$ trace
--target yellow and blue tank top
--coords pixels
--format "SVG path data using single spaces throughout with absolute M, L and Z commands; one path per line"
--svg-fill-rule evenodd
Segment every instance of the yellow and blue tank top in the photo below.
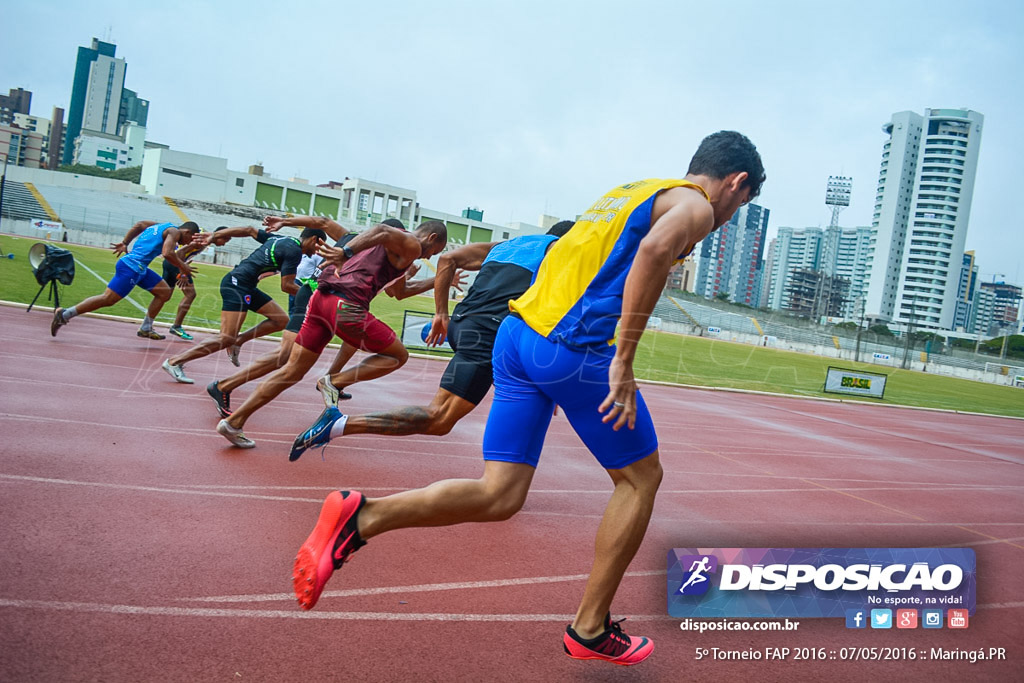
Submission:
M 573 228 L 553 245 L 541 265 L 534 283 L 521 297 L 510 302 L 510 308 L 534 330 L 550 340 L 574 346 L 613 343 L 617 323 L 621 316 L 624 285 L 640 243 L 650 230 L 652 209 L 656 196 L 662 191 L 676 187 L 692 187 L 707 198 L 707 193 L 698 185 L 682 179 L 648 179 L 619 186 L 608 192 L 580 217 Z

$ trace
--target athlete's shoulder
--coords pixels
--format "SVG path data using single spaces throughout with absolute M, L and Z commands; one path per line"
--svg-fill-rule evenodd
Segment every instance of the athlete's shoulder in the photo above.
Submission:
M 681 185 L 666 189 L 658 195 L 655 201 L 652 219 L 656 220 L 662 216 L 670 212 L 675 219 L 701 224 L 713 221 L 713 208 L 702 188 L 695 185 Z

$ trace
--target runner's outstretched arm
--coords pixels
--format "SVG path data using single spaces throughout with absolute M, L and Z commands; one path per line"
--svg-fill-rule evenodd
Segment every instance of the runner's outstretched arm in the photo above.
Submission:
M 332 220 L 324 217 L 310 216 L 279 217 L 268 216 L 263 219 L 263 225 L 270 231 L 275 231 L 283 227 L 296 227 L 322 229 L 331 239 L 336 241 L 349 232 L 346 228 Z
M 116 255 L 127 253 L 127 247 L 142 231 L 151 226 L 157 224 L 155 221 L 144 221 L 136 222 L 129 230 L 121 242 L 111 244 L 111 247 Z
M 412 233 L 382 224 L 378 224 L 354 237 L 344 248 L 339 248 L 322 245 L 318 251 L 324 258 L 325 265 L 342 266 L 348 258 L 345 249 L 354 254 L 382 244 L 389 253 L 389 259 L 394 266 L 404 270 L 422 255 L 422 248 L 419 242 Z
M 430 331 L 425 341 L 428 346 L 440 345 L 446 337 L 449 323 L 449 291 L 454 282 L 458 281 L 456 288 L 461 291 L 461 276 L 464 271 L 479 271 L 484 261 L 497 242 L 469 244 L 439 256 L 434 285 L 435 314 Z

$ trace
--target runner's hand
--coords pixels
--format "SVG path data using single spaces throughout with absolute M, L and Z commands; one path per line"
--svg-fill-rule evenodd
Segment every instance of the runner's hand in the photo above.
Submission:
M 179 277 L 179 281 L 184 279 L 187 283 L 187 278 L 193 275 L 197 272 L 196 268 L 187 263 L 183 263 L 183 267 L 180 270 Z
M 465 290 L 462 288 L 465 282 L 467 276 L 464 270 L 460 269 L 456 270 L 451 282 L 450 286 L 461 292 Z
M 617 431 L 625 424 L 630 429 L 634 429 L 637 409 L 636 398 L 637 387 L 631 363 L 620 359 L 616 356 L 612 361 L 609 370 L 609 393 L 599 407 L 598 411 L 605 414 L 602 419 L 603 424 L 614 420 L 613 430 Z
M 119 257 L 122 255 L 127 253 L 127 247 L 123 241 L 116 243 L 111 243 L 111 247 L 115 255 Z
M 327 265 L 334 265 L 339 268 L 348 260 L 341 248 L 332 247 L 322 243 L 318 248 L 318 253 L 325 259 L 321 268 Z
M 430 331 L 425 342 L 429 346 L 438 346 L 442 344 L 446 338 L 449 322 L 449 316 L 442 314 L 435 314 Z
M 268 216 L 264 218 L 262 224 L 267 232 L 274 232 L 285 226 L 287 218 L 283 217 Z
M 206 248 L 214 240 L 215 233 L 201 233 L 194 236 L 189 245 L 193 247 Z

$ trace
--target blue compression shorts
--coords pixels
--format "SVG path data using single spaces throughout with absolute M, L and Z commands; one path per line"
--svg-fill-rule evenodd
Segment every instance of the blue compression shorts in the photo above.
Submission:
M 162 277 L 153 270 L 148 268 L 140 274 L 121 260 L 118 260 L 115 266 L 115 274 L 107 287 L 122 298 L 126 297 L 134 287 L 138 286 L 146 290 L 150 291 L 163 281 Z
M 615 349 L 572 348 L 551 342 L 533 330 L 518 317 L 510 315 L 503 321 L 498 333 L 493 352 L 494 396 L 484 435 L 483 450 L 485 460 L 519 463 L 537 466 L 545 435 L 556 404 L 562 408 L 572 427 L 605 469 L 620 469 L 646 457 L 658 448 L 657 438 L 651 417 L 641 395 L 637 391 L 637 412 L 634 430 L 624 426 L 617 431 L 612 430 L 613 422 L 603 423 L 598 407 L 605 399 L 609 391 L 608 372 Z

